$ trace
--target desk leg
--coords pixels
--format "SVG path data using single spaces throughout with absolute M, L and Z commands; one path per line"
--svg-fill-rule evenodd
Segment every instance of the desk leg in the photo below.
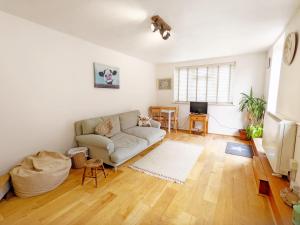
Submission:
M 208 134 L 208 121 L 206 120 L 204 122 L 203 120 L 204 129 L 204 133 L 203 131 L 204 135 L 204 136 Z
M 192 131 L 192 120 L 190 118 L 189 123 L 189 132 L 191 135 Z

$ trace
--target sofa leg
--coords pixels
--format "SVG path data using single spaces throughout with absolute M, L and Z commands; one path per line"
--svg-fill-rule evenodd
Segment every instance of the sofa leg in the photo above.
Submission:
M 118 169 L 116 165 L 113 169 L 115 173 L 116 172 L 117 172 Z

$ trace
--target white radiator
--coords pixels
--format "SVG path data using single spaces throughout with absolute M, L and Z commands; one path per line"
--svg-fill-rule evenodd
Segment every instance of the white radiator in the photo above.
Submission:
M 282 119 L 278 116 L 272 114 L 268 112 L 265 116 L 264 121 L 263 147 L 266 153 L 266 155 L 269 161 L 274 173 L 285 175 L 288 175 L 290 159 L 292 159 L 294 155 L 295 147 L 295 143 L 297 131 L 297 127 L 295 122 Z

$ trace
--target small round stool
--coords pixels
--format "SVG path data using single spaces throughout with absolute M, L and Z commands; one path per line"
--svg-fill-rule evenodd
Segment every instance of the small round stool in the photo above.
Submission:
M 97 170 L 102 170 L 105 178 L 106 178 L 105 167 L 104 169 L 103 161 L 98 159 L 89 159 L 91 160 L 87 160 L 85 164 L 84 169 L 82 180 L 82 184 L 83 186 L 86 177 L 93 178 L 95 179 L 96 187 L 98 186 L 97 177 Z M 87 175 L 86 172 L 87 169 L 90 169 L 90 175 Z

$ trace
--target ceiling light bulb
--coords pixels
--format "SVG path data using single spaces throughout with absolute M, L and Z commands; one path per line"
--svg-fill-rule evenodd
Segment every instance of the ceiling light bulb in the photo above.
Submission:
M 170 32 L 167 30 L 165 30 L 162 34 L 162 38 L 165 40 L 167 40 L 170 36 Z
M 158 29 L 156 24 L 155 23 L 151 23 L 151 31 L 154 32 Z
M 164 32 L 163 30 L 162 36 L 165 37 L 168 35 L 169 31 L 165 30 Z
M 162 18 L 157 15 L 151 17 L 151 28 L 152 32 L 159 30 L 159 32 L 161 36 L 164 40 L 167 40 L 170 36 L 170 32 L 171 28 Z

